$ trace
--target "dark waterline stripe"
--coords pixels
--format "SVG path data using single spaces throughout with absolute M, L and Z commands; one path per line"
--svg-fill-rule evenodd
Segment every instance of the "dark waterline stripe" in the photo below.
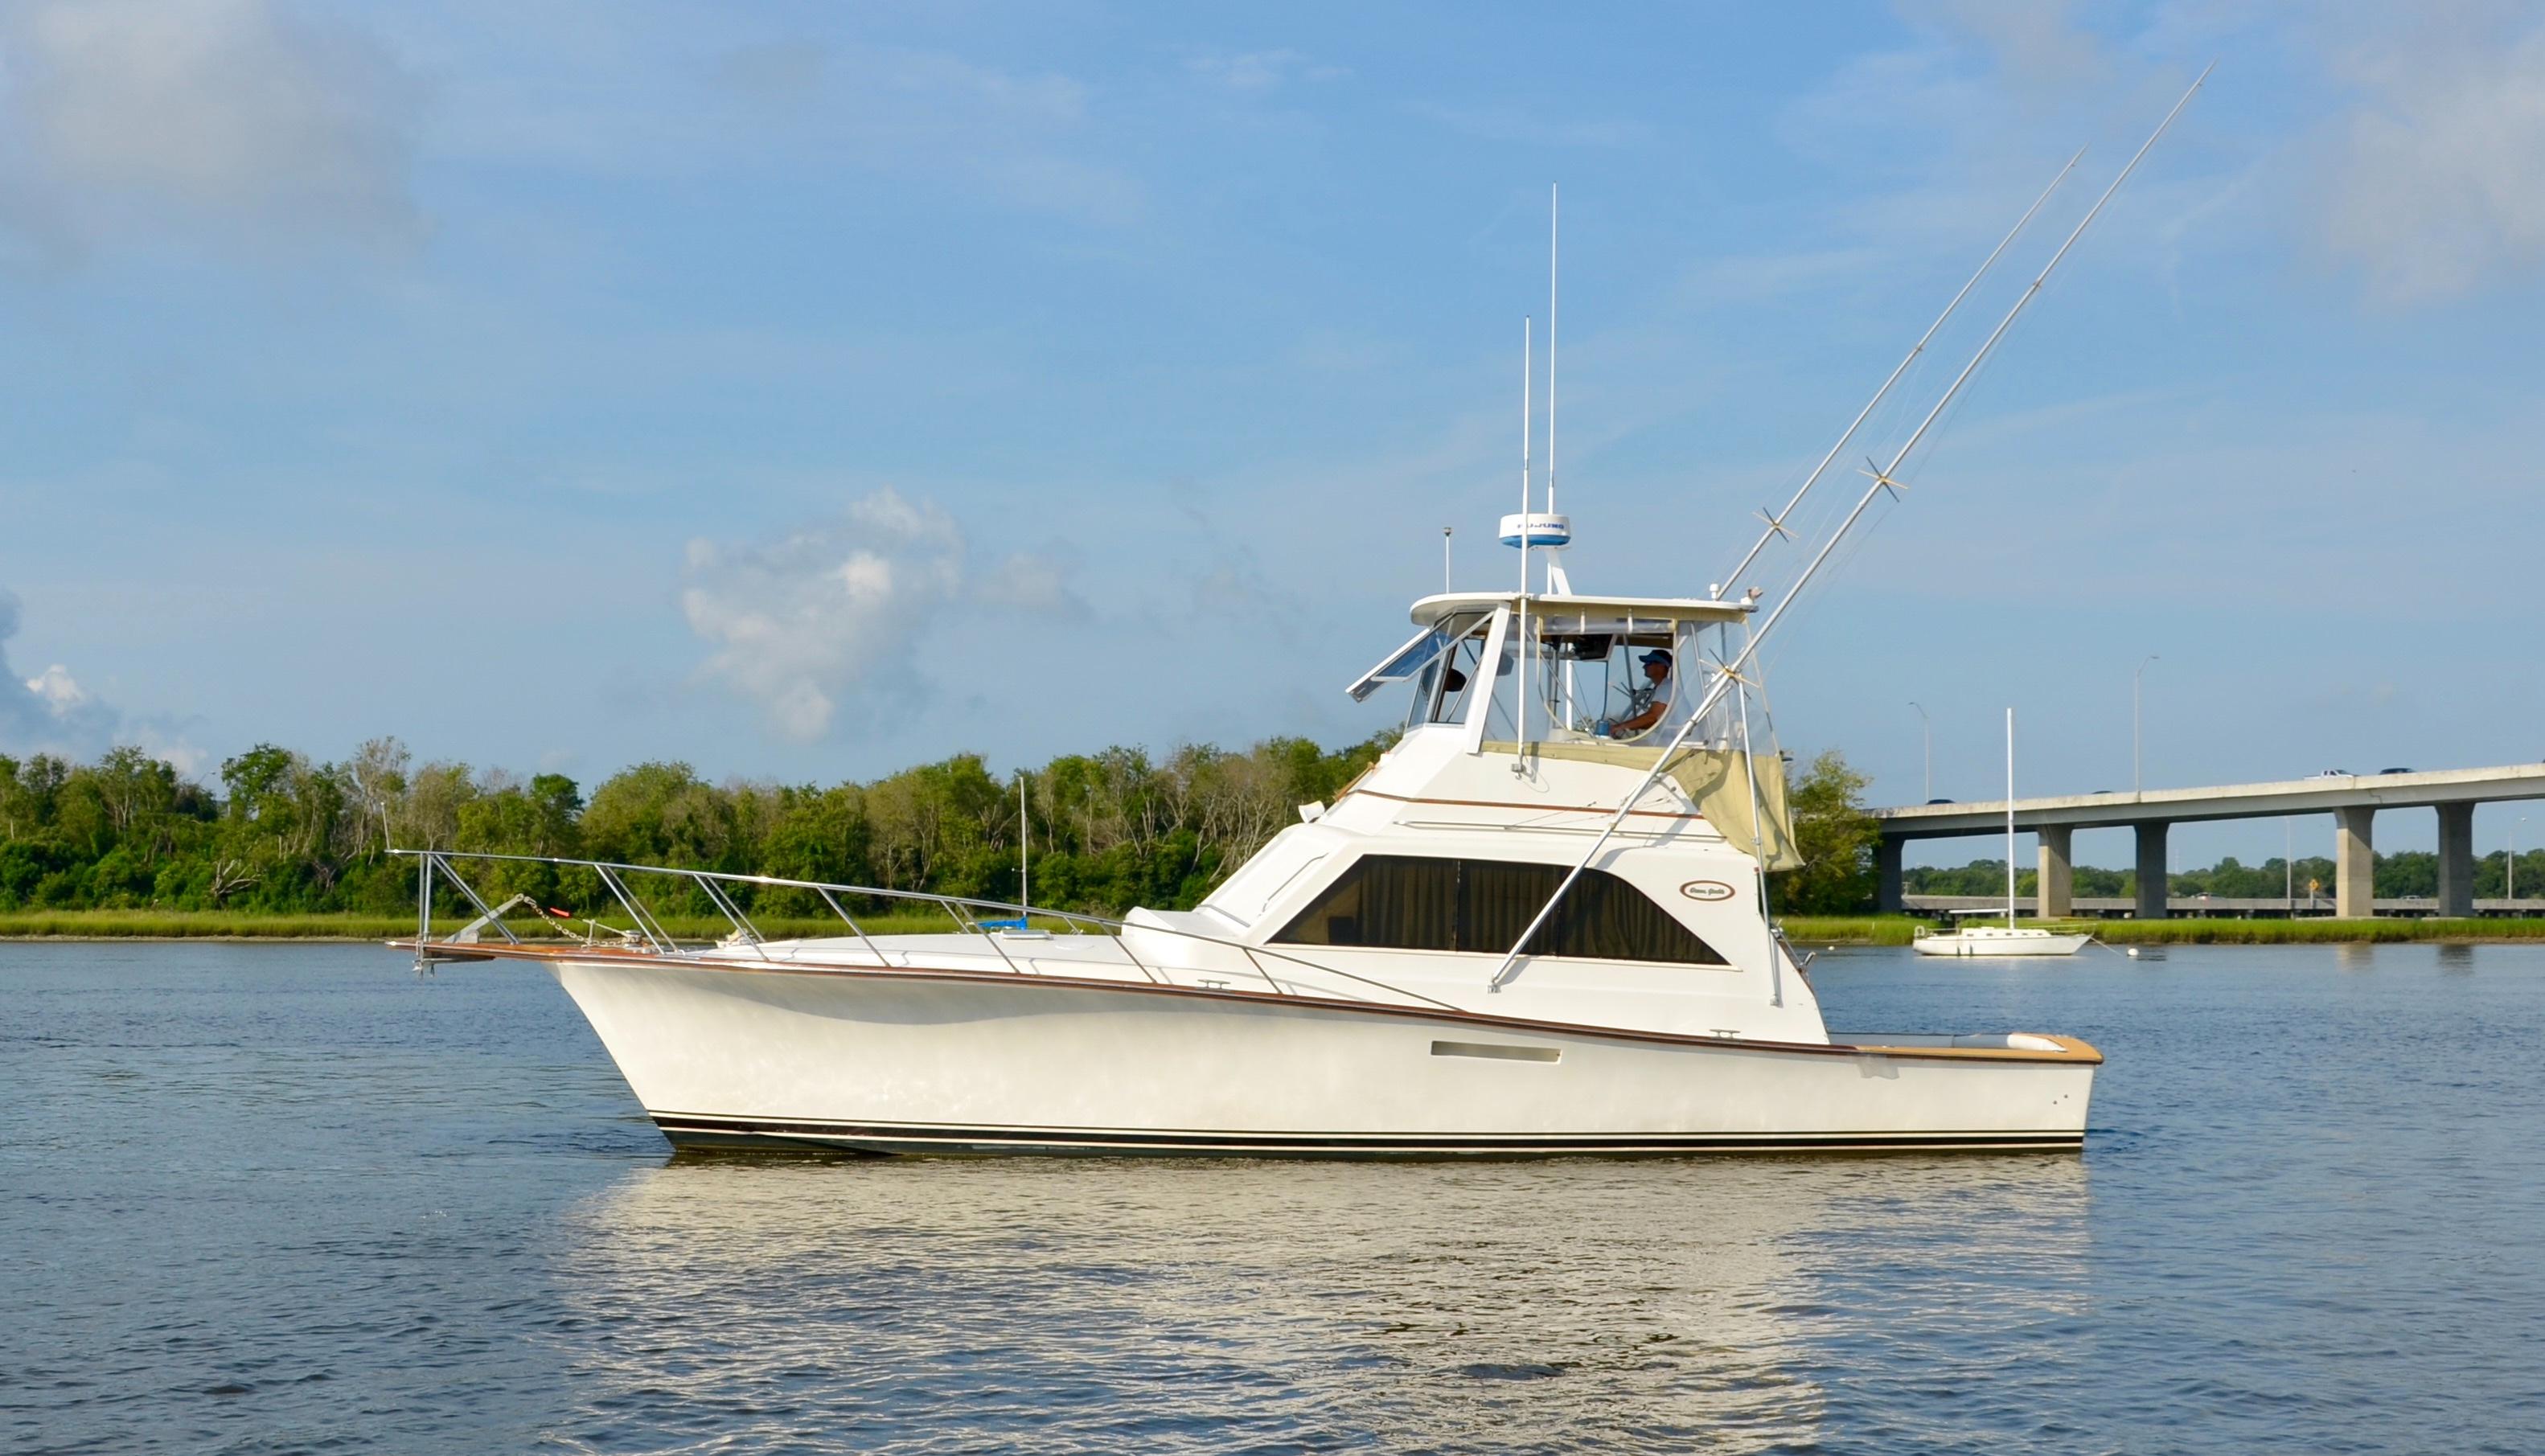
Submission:
M 1485 1135 L 1427 1136 L 1314 1133 L 1272 1134 L 1199 1130 L 1153 1132 L 1103 1129 L 882 1125 L 823 1121 L 743 1119 L 670 1113 L 655 1115 L 655 1123 L 676 1146 L 802 1152 L 878 1151 L 1155 1153 L 1402 1157 L 1499 1155 L 1852 1152 L 2077 1152 L 2083 1149 L 2083 1132 L 2045 1130 L 1964 1134 L 1862 1132 L 1801 1134 Z

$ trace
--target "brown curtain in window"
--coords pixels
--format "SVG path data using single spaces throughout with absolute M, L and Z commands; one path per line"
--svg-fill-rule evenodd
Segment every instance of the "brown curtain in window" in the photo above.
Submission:
M 1374 855 L 1360 858 L 1331 887 L 1274 937 L 1277 942 L 1360 947 L 1454 950 L 1458 897 L 1458 861 L 1413 856 Z
M 1372 854 L 1362 858 L 1274 937 L 1276 942 L 1504 954 L 1510 950 L 1566 877 L 1566 865 Z M 1528 954 L 1679 964 L 1722 965 L 1723 957 L 1639 890 L 1608 872 L 1592 868 L 1582 874 L 1528 948 Z
M 1458 915 L 1458 949 L 1499 954 L 1508 952 L 1561 882 L 1564 871 L 1554 865 L 1481 860 L 1461 861 Z
M 1407 856 L 1372 856 L 1362 859 L 1355 868 L 1366 876 L 1362 891 L 1362 946 L 1449 951 L 1456 948 L 1456 917 L 1458 905 L 1458 862 L 1453 860 Z
M 1722 956 L 1629 883 L 1600 870 L 1585 871 L 1550 921 L 1533 951 L 1537 953 L 1608 960 L 1626 960 L 1693 964 L 1725 964 Z

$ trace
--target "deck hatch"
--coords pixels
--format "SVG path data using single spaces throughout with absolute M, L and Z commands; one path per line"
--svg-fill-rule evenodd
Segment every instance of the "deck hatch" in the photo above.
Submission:
M 1431 1045 L 1431 1055 L 1546 1063 L 1555 1063 L 1561 1059 L 1560 1048 L 1457 1041 L 1434 1040 Z

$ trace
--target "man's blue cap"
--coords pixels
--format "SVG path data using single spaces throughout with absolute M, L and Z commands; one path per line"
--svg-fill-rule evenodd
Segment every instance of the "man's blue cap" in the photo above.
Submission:
M 1668 651 L 1657 649 L 1641 654 L 1637 662 L 1647 666 L 1658 664 L 1666 667 L 1671 665 L 1672 660 Z

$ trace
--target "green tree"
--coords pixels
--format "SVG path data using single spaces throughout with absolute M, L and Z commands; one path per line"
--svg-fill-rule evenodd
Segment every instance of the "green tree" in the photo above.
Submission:
M 1873 855 L 1878 836 L 1877 824 L 1866 810 L 1862 795 L 1871 778 L 1850 768 L 1840 752 L 1832 749 L 1818 756 L 1788 792 L 1797 848 L 1805 861 L 1802 867 L 1779 875 L 1774 897 L 1780 911 L 1798 914 L 1838 914 L 1870 908 L 1874 892 Z
M 582 800 L 573 779 L 542 773 L 524 785 L 501 773 L 490 773 L 479 780 L 474 794 L 456 808 L 456 848 L 482 852 L 538 857 L 578 857 L 581 846 L 579 822 Z M 555 865 L 508 860 L 485 863 L 470 883 L 497 900 L 524 892 L 545 904 L 576 897 L 561 894 L 561 870 Z
M 776 877 L 841 884 L 869 884 L 873 877 L 867 853 L 868 832 L 864 810 L 864 790 L 859 785 L 844 784 L 825 790 L 808 785 L 776 789 L 757 864 L 758 871 Z M 754 902 L 774 914 L 820 915 L 829 912 L 818 896 L 808 891 L 781 890 L 764 891 Z

